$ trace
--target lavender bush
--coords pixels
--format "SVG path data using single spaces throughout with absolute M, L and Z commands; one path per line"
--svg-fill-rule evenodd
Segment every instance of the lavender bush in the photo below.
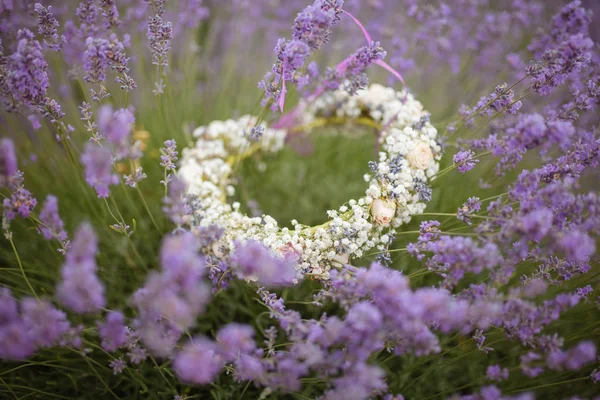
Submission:
M 0 398 L 279 399 L 600 399 L 600 293 L 596 244 L 600 231 L 600 198 L 598 192 L 600 73 L 600 5 L 597 1 L 475 0 L 418 1 L 414 0 L 84 0 L 0 1 L 0 94 L 1 100 L 0 187 L 3 198 L 3 240 L 0 249 Z M 233 198 L 247 214 L 269 222 L 265 215 L 318 227 L 332 210 L 364 190 L 363 174 L 381 174 L 376 163 L 379 129 L 336 121 L 336 126 L 314 127 L 310 136 L 298 121 L 298 104 L 341 89 L 355 96 L 371 82 L 407 90 L 431 112 L 410 128 L 419 132 L 428 122 L 435 126 L 444 157 L 432 183 L 418 182 L 418 196 L 428 207 L 368 255 L 339 263 L 325 279 L 298 275 L 292 248 L 277 254 L 256 241 L 239 242 L 230 254 L 218 246 L 224 228 L 196 220 L 200 205 L 176 171 L 185 148 L 191 145 L 194 127 L 249 113 L 258 119 L 246 134 L 255 143 L 265 135 L 263 123 L 288 132 L 287 146 L 275 156 L 254 155 L 233 164 L 237 190 Z M 390 160 L 391 173 L 401 173 L 402 159 Z

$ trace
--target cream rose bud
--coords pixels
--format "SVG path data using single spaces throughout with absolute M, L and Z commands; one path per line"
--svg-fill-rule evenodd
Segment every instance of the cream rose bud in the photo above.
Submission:
M 345 253 L 341 253 L 343 254 L 336 254 L 331 261 L 338 264 L 343 265 L 347 265 L 349 262 L 349 254 Z
M 371 211 L 373 218 L 377 224 L 384 226 L 389 226 L 395 214 L 396 208 L 395 202 L 387 199 L 375 199 L 372 204 Z
M 433 154 L 429 145 L 423 142 L 418 145 L 406 155 L 406 159 L 413 168 L 420 169 L 426 169 L 432 164 L 433 160 Z

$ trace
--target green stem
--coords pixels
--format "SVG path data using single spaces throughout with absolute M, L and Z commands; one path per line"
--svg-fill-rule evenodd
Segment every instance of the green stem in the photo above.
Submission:
M 584 380 L 590 380 L 589 376 L 585 376 L 587 377 L 582 377 L 564 381 L 557 382 L 541 385 L 519 389 L 507 392 L 508 393 L 513 393 L 532 390 L 547 387 L 563 384 L 568 383 Z
M 12 237 L 12 233 L 8 233 L 7 235 L 12 248 L 17 260 L 20 270 L 25 281 L 29 287 L 29 288 L 34 296 L 39 300 L 39 298 L 36 293 L 26 275 L 19 255 L 15 245 Z
M 158 225 L 151 211 L 150 210 L 148 205 L 143 194 L 140 189 L 139 186 L 136 186 L 137 191 L 148 214 L 155 228 L 158 232 L 161 232 L 161 230 L 158 226 Z

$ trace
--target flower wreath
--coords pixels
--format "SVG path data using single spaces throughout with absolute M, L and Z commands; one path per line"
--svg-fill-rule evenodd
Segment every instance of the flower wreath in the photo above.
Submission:
M 437 131 L 429 122 L 429 115 L 412 95 L 379 85 L 374 84 L 352 96 L 342 90 L 326 93 L 311 101 L 302 101 L 293 116 L 300 127 L 286 130 L 268 128 L 264 122 L 257 125 L 254 117 L 244 116 L 236 120 L 215 121 L 194 131 L 195 147 L 184 150 L 178 175 L 188 186 L 188 195 L 197 201 L 198 207 L 194 224 L 198 226 L 217 225 L 224 229 L 224 235 L 206 251 L 223 258 L 240 242 L 255 240 L 278 252 L 284 257 L 293 257 L 297 262 L 298 277 L 306 275 L 326 279 L 330 268 L 348 263 L 351 257 L 360 258 L 370 249 L 386 250 L 398 226 L 410 221 L 412 215 L 423 213 L 432 192 L 427 182 L 438 172 L 442 146 L 436 141 Z M 256 152 L 275 153 L 283 147 L 288 132 L 310 129 L 333 124 L 361 124 L 378 128 L 379 161 L 369 163 L 372 173 L 363 177 L 369 185 L 363 197 L 350 200 L 338 209 L 326 211 L 330 221 L 322 225 L 310 227 L 292 220 L 293 229 L 281 228 L 272 216 L 251 217 L 240 212 L 240 203 L 229 204 L 226 199 L 235 193 L 231 174 L 236 163 Z

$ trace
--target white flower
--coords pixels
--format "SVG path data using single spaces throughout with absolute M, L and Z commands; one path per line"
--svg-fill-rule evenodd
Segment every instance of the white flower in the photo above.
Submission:
M 375 199 L 372 204 L 371 211 L 373 218 L 377 224 L 384 226 L 388 226 L 392 220 L 395 214 L 396 208 L 395 202 L 387 199 Z
M 433 154 L 429 145 L 423 142 L 421 142 L 412 150 L 405 156 L 410 165 L 414 168 L 423 170 L 429 167 L 433 161 Z

